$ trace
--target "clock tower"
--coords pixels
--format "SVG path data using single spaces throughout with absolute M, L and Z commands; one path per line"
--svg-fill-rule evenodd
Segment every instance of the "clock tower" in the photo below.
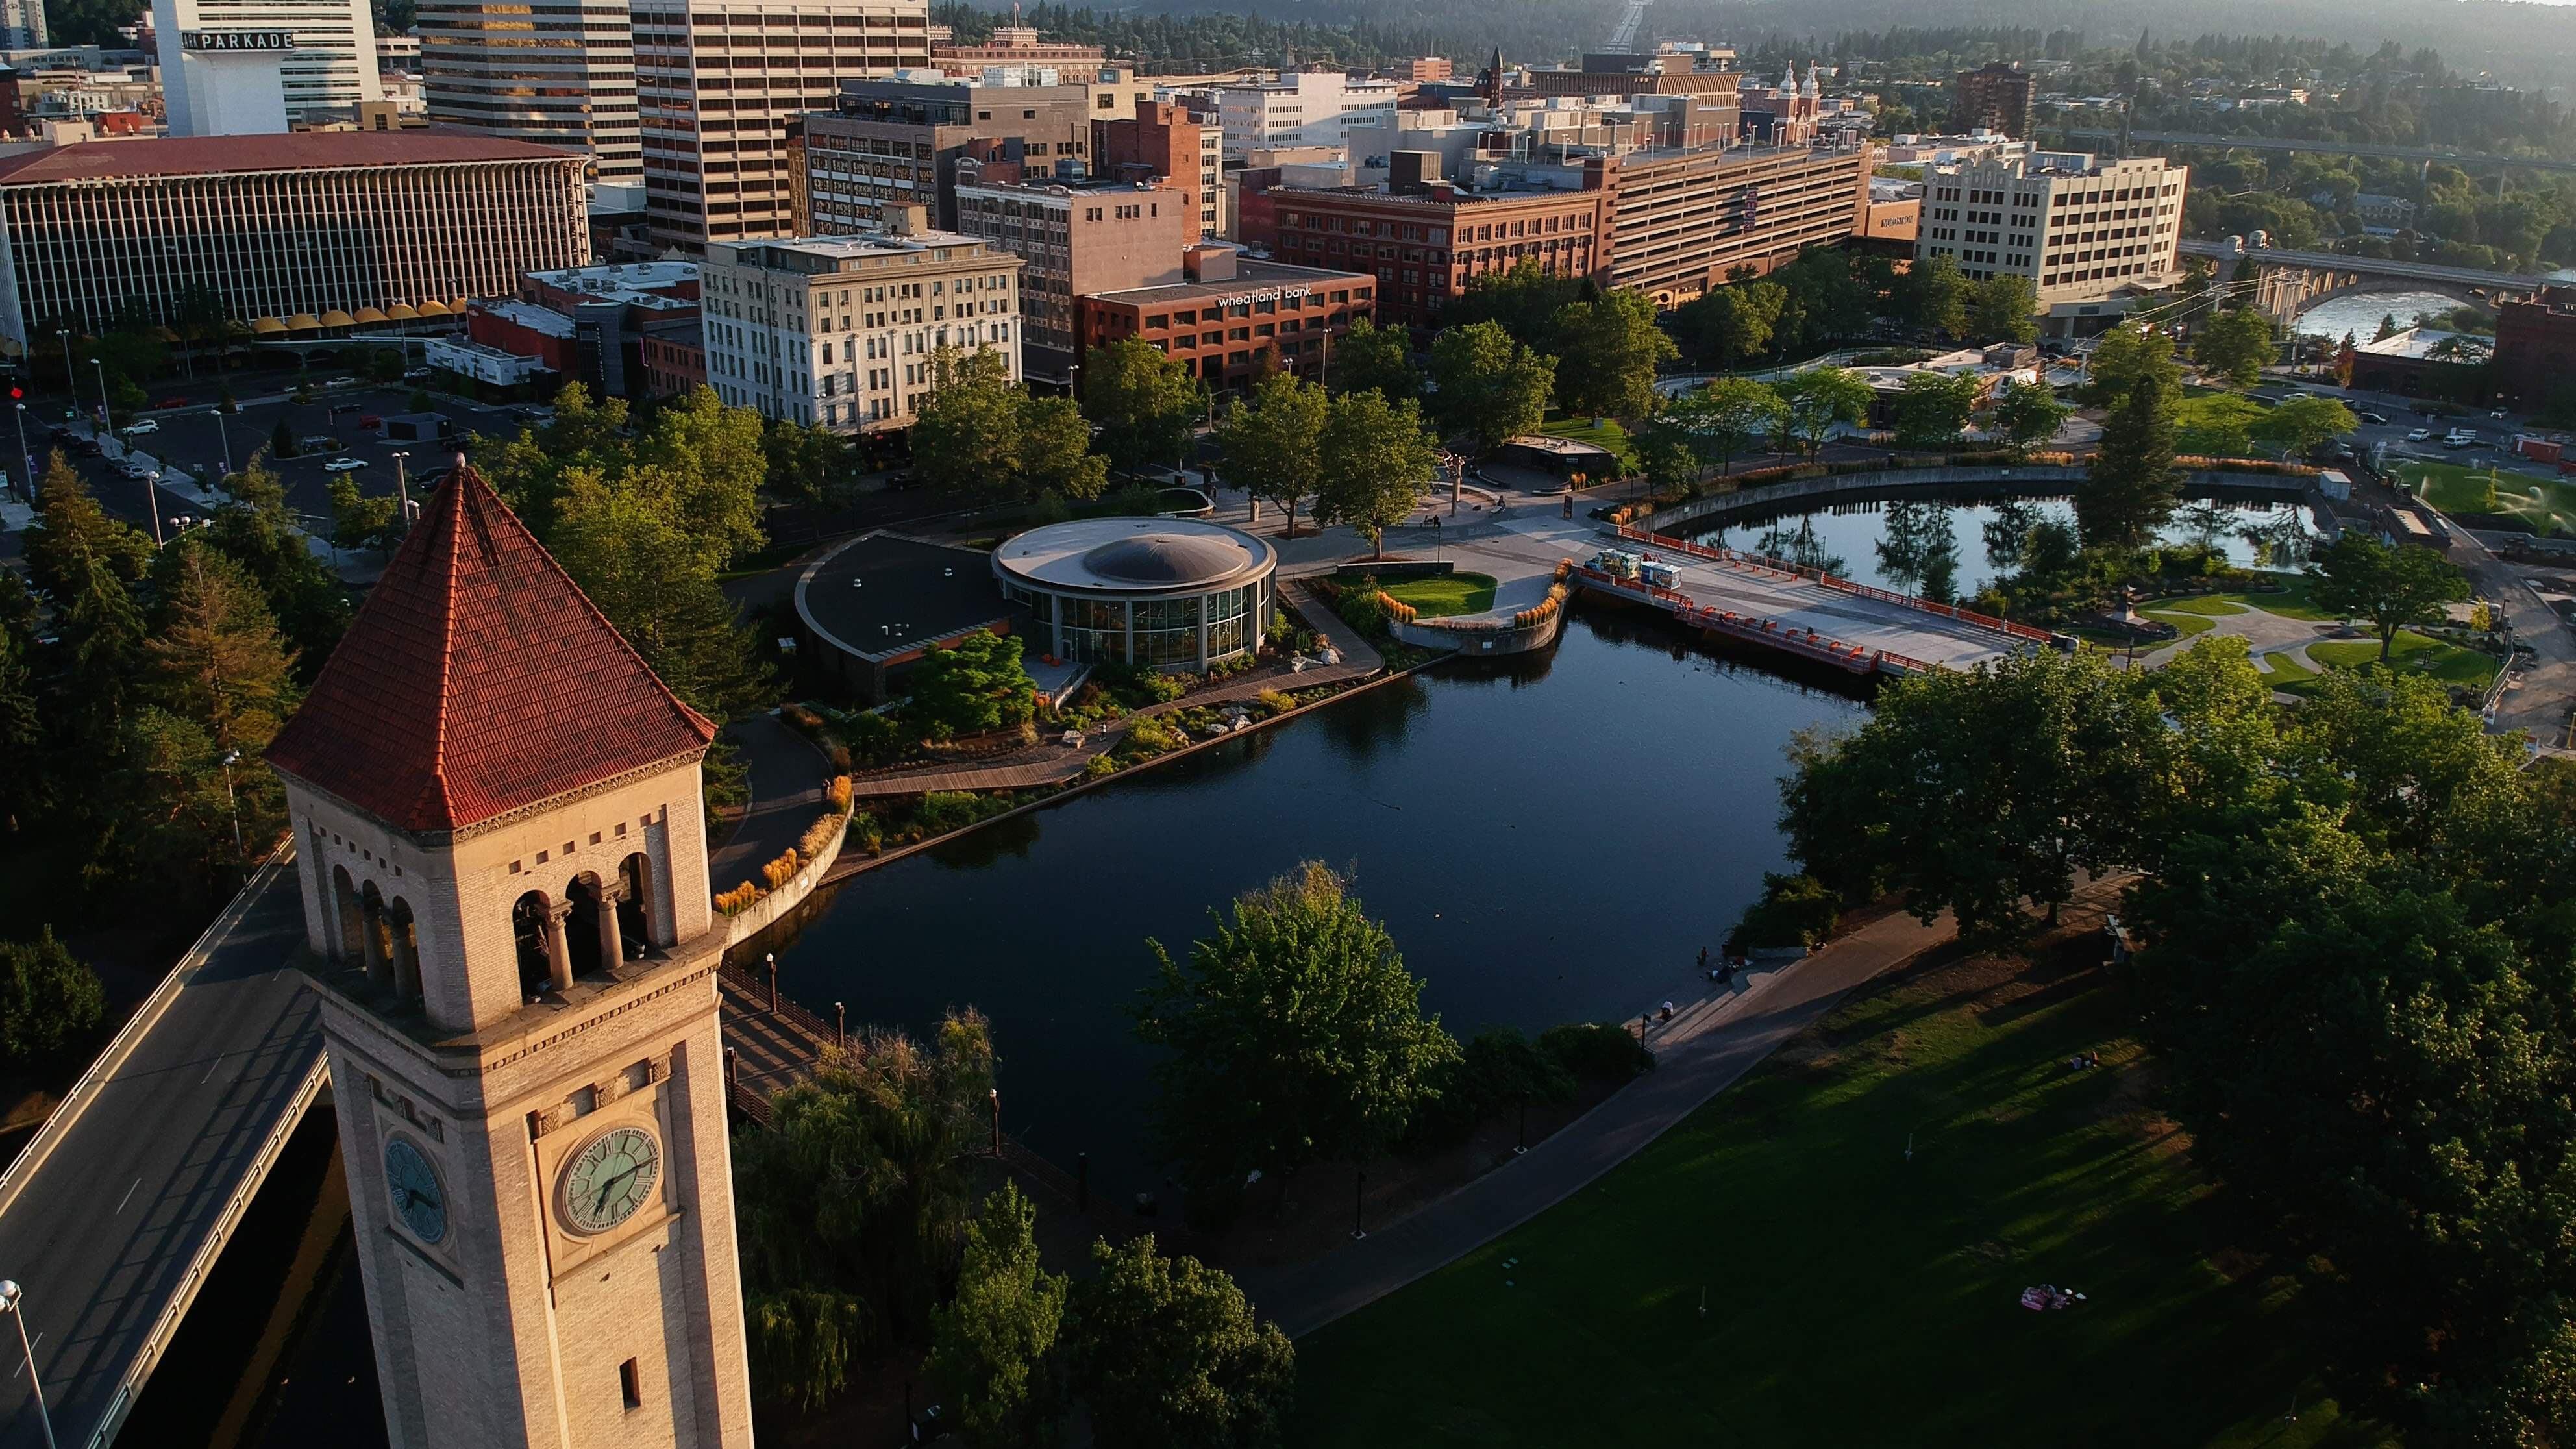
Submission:
M 725 940 L 709 895 L 698 768 L 714 727 L 674 697 L 463 459 L 439 486 L 268 759 L 286 784 L 306 921 L 388 1429 L 395 1449 L 750 1445 L 752 1440 L 715 973 Z

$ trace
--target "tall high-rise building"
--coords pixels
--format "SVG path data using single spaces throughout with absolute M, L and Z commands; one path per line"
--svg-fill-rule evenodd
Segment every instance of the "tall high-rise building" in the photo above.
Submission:
M 1953 134 L 1966 134 L 1980 128 L 2001 133 L 2019 141 L 2031 136 L 2035 79 L 2015 63 L 1995 61 L 1976 70 L 1956 72 L 1949 129 Z
M 318 113 L 351 112 L 361 103 L 383 100 L 371 12 L 366 0 L 154 0 L 151 16 L 163 78 L 170 134 L 180 136 L 222 134 L 223 111 L 202 104 L 208 88 L 192 84 L 191 72 L 233 64 L 245 55 L 276 58 L 286 119 L 290 121 L 317 118 Z
M 597 182 L 634 186 L 643 182 L 633 37 L 626 0 L 421 0 L 417 13 L 426 106 L 432 123 L 468 127 L 511 139 L 583 151 L 595 158 Z
M 0 0 L 0 47 L 17 50 L 46 48 L 49 44 L 44 0 Z
M 833 109 L 842 79 L 883 76 L 929 62 L 927 0 L 634 0 L 632 15 L 648 216 L 654 244 L 698 255 L 708 243 L 779 236 L 793 230 L 793 204 L 785 124 L 806 112 Z

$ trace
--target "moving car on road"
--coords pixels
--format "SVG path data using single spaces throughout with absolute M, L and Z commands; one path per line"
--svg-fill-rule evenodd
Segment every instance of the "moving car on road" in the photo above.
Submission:
M 144 419 L 127 425 L 119 431 L 126 435 L 134 436 L 158 432 L 158 420 Z
M 2418 428 L 2407 433 L 2405 440 L 2412 443 L 2429 441 L 2433 435 L 2430 429 Z

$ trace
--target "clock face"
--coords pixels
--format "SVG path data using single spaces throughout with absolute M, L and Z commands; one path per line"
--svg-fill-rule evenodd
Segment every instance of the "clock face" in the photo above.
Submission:
M 573 1230 L 587 1234 L 607 1231 L 626 1221 L 651 1198 L 659 1176 L 659 1145 L 648 1130 L 628 1125 L 605 1132 L 578 1150 L 563 1170 L 564 1213 Z
M 431 1164 L 414 1144 L 399 1136 L 387 1141 L 384 1158 L 387 1188 L 393 1209 L 414 1236 L 427 1245 L 440 1243 L 447 1230 L 447 1211 L 443 1189 Z

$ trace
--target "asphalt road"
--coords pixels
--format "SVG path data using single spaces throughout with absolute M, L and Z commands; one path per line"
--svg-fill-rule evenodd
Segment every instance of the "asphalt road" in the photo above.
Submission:
M 289 961 L 302 940 L 301 909 L 291 865 L 273 872 L 241 913 L 219 929 L 162 1016 L 140 1038 L 0 1215 L 0 1274 L 22 1283 L 27 1327 L 60 1445 L 86 1445 L 209 1230 L 321 1052 L 317 1006 Z M 33 1449 L 44 1442 L 22 1364 L 0 1386 L 0 1447 Z
M 328 461 L 353 458 L 368 464 L 354 474 L 364 494 L 391 495 L 397 488 L 395 451 L 407 452 L 412 473 L 441 469 L 467 434 L 508 435 L 527 425 L 508 410 L 439 395 L 434 409 L 453 419 L 459 444 L 388 441 L 380 429 L 359 428 L 360 418 L 392 416 L 409 411 L 410 386 L 317 389 L 314 402 L 302 405 L 277 396 L 245 401 L 236 414 L 219 414 L 213 403 L 218 390 L 203 378 L 198 385 L 165 382 L 154 394 L 155 402 L 187 400 L 182 407 L 147 409 L 136 418 L 117 417 L 118 429 L 149 420 L 154 430 L 143 434 L 119 433 L 127 443 L 171 469 L 211 482 L 220 477 L 227 459 L 238 469 L 256 449 L 268 447 L 281 420 L 296 436 L 332 435 L 344 447 L 270 461 L 286 484 L 289 509 L 319 520 L 330 515 Z M 145 498 L 149 484 L 119 474 L 114 460 L 74 458 L 110 513 L 148 528 Z M 41 470 L 48 447 L 46 418 L 60 418 L 61 400 L 55 397 L 28 407 L 29 445 Z M 163 488 L 158 494 L 163 519 L 204 513 L 204 506 Z

